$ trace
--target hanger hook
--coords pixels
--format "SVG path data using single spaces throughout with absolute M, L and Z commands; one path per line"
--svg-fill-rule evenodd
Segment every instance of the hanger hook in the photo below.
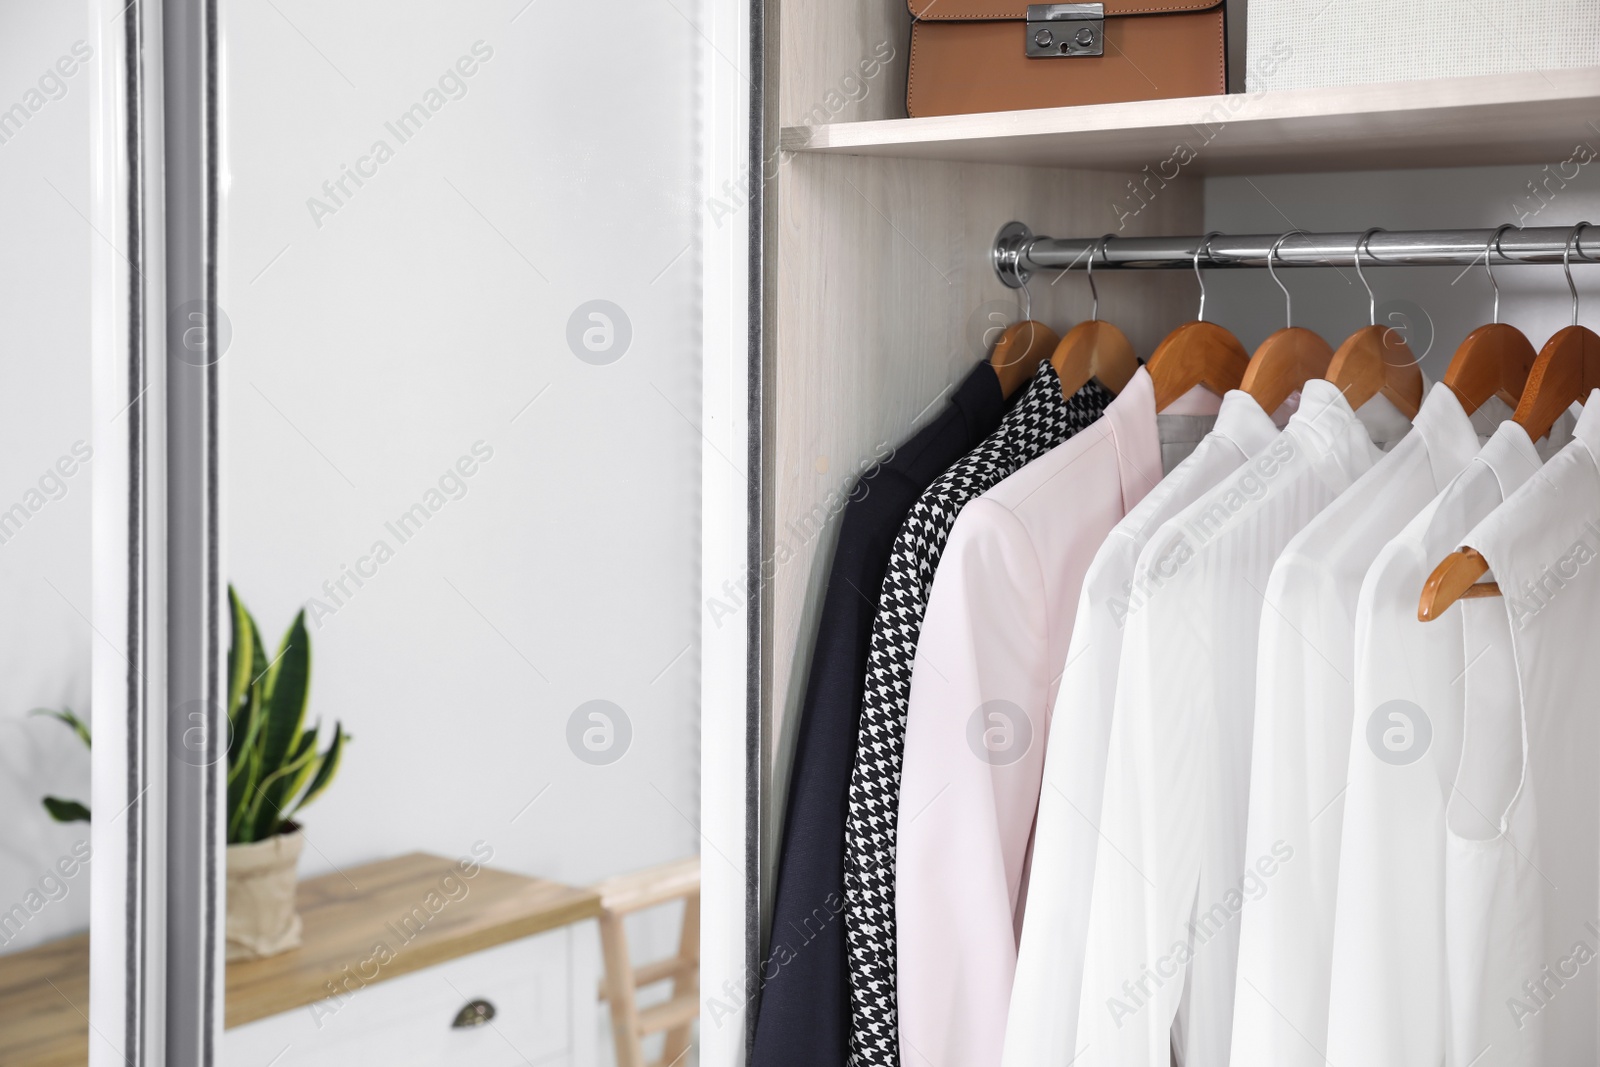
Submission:
M 1269 249 L 1267 260 L 1269 275 L 1285 296 L 1286 304 L 1286 328 L 1292 328 L 1292 295 L 1283 282 L 1277 278 L 1274 265 L 1274 258 L 1280 247 L 1288 237 L 1296 235 L 1303 235 L 1304 231 L 1297 229 L 1293 229 L 1280 236 Z
M 1091 321 L 1098 321 L 1098 313 L 1099 303 L 1098 290 L 1092 276 L 1094 257 L 1097 249 L 1108 265 L 1110 260 L 1106 254 L 1106 247 L 1110 239 L 1114 238 L 1116 234 L 1105 234 L 1099 240 L 1096 245 L 1091 247 L 1086 269 L 1092 296 L 1092 304 Z
M 1204 316 L 1206 297 L 1206 289 L 1200 269 L 1200 256 L 1205 252 L 1208 256 L 1211 240 L 1216 236 L 1221 235 L 1221 231 L 1209 231 L 1201 239 L 1194 252 L 1193 261 L 1193 267 L 1200 293 L 1197 321 L 1205 322 Z
M 1504 232 L 1510 229 L 1515 228 L 1513 224 L 1502 224 L 1494 233 L 1486 244 L 1484 256 L 1486 272 L 1493 288 L 1493 311 L 1492 322 L 1498 325 L 1500 321 L 1500 293 L 1497 281 L 1493 273 L 1491 263 L 1491 250 L 1496 254 L 1504 258 L 1504 254 L 1500 246 L 1500 239 Z
M 1022 285 L 1016 286 L 1018 290 L 1018 297 L 1016 301 L 1022 313 L 1022 323 L 1034 317 L 1034 296 L 1027 287 L 1027 279 L 1022 271 L 1018 269 L 1018 278 L 1021 278 Z M 1034 244 L 1039 238 L 1031 236 L 1018 252 L 1018 257 L 1015 261 L 1022 262 L 1034 248 Z
M 1097 245 L 1091 245 L 1088 251 L 1088 257 L 1086 267 L 1086 272 L 1092 296 L 1092 302 L 1091 321 L 1098 321 L 1098 306 L 1099 302 L 1097 286 L 1093 278 L 1093 264 Z
M 1354 265 L 1358 278 L 1365 289 L 1369 298 L 1369 325 L 1376 325 L 1376 305 L 1375 296 L 1371 287 L 1365 278 L 1362 270 L 1361 259 L 1363 248 L 1370 255 L 1370 237 L 1375 233 L 1384 231 L 1382 227 L 1373 227 L 1364 232 L 1356 243 L 1354 254 Z
M 1576 327 L 1578 323 L 1579 307 L 1579 298 L 1577 289 L 1570 270 L 1570 255 L 1573 244 L 1578 238 L 1584 228 L 1590 225 L 1586 220 L 1575 225 L 1564 245 L 1563 254 L 1563 266 L 1566 279 L 1572 299 L 1572 325 Z

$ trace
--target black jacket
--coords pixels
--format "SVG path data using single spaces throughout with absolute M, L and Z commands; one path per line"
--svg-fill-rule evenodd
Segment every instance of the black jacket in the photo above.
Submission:
M 850 492 L 832 562 L 801 713 L 777 872 L 770 943 L 758 980 L 762 987 L 751 1067 L 845 1067 L 849 1012 L 843 908 L 843 858 L 848 786 L 854 759 L 870 631 L 893 542 L 912 505 L 936 478 L 998 427 L 1006 406 L 995 371 L 986 361 L 974 369 L 956 388 L 946 409 L 883 462 L 864 473 Z

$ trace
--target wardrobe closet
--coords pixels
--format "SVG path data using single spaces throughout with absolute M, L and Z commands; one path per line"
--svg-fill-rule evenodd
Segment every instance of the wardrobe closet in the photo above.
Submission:
M 1030 316 L 1060 333 L 1090 317 L 1093 298 L 1081 270 L 1036 269 L 1024 292 L 1004 285 L 996 270 L 996 237 L 1008 222 L 1072 244 L 1051 260 L 1040 241 L 1035 265 L 1079 266 L 1099 239 L 1169 238 L 1165 255 L 1095 267 L 1099 317 L 1120 325 L 1142 360 L 1180 323 L 1195 319 L 1200 290 L 1182 255 L 1209 232 L 1276 236 L 1300 229 L 1352 236 L 1339 250 L 1323 243 L 1324 269 L 1291 269 L 1289 240 L 1276 279 L 1293 293 L 1295 325 L 1308 316 L 1334 345 L 1369 321 L 1369 304 L 1350 268 L 1366 229 L 1492 232 L 1502 224 L 1561 228 L 1562 237 L 1600 208 L 1588 173 L 1555 189 L 1547 177 L 1579 147 L 1599 142 L 1600 69 L 1572 69 L 910 120 L 904 113 L 910 19 L 903 0 L 789 0 L 766 8 L 762 275 L 759 555 L 763 580 L 750 670 L 759 713 L 759 790 L 751 828 L 760 835 L 758 967 L 781 937 L 805 936 L 768 929 L 798 722 L 840 515 L 854 480 L 928 421 L 993 341 L 999 325 Z M 1429 341 L 1407 334 L 1429 384 L 1441 379 L 1460 340 L 1489 319 L 1495 297 L 1464 236 L 1430 270 L 1425 300 L 1401 269 L 1372 269 L 1397 247 L 1370 236 L 1365 282 L 1375 291 L 1373 314 L 1393 324 L 1400 304 Z M 1264 267 L 1265 243 L 1242 262 L 1206 261 L 1207 317 L 1231 328 L 1250 350 L 1285 321 L 1285 299 L 1263 270 L 1217 270 L 1224 266 Z M 1559 237 L 1523 266 L 1495 259 L 1501 314 L 1512 322 L 1537 305 L 1538 330 L 1523 324 L 1536 347 L 1568 318 Z M 1577 234 L 1570 259 L 1588 325 L 1600 321 L 1600 295 L 1587 262 L 1600 257 L 1600 230 Z M 1242 90 L 1243 48 L 1236 48 L 1230 81 Z

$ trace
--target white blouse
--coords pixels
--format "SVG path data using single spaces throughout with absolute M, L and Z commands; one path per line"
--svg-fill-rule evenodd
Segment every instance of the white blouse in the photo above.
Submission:
M 1570 443 L 1465 537 L 1465 543 L 1485 556 L 1504 596 L 1466 608 L 1500 607 L 1506 625 L 1486 628 L 1481 649 L 1474 647 L 1476 614 L 1467 614 L 1466 679 L 1469 709 L 1478 709 L 1475 687 L 1485 688 L 1483 792 L 1473 797 L 1459 779 L 1451 804 L 1446 875 L 1447 950 L 1453 1019 L 1469 1018 L 1475 1029 L 1451 1028 L 1457 1058 L 1471 1050 L 1479 1066 L 1518 1063 L 1561 1065 L 1597 1062 L 1600 980 L 1600 718 L 1596 702 L 1600 677 L 1600 416 L 1600 389 L 1591 394 Z M 1463 741 L 1462 772 L 1478 769 L 1471 721 Z M 1493 861 L 1455 862 L 1468 846 L 1496 851 Z M 1542 906 L 1532 913 L 1505 898 L 1535 893 Z M 1457 813 L 1463 797 L 1483 810 Z M 1498 808 L 1515 773 L 1508 807 Z M 1521 752 L 1507 741 L 1521 735 Z M 1509 753 L 1510 768 L 1495 764 Z
M 1251 396 L 1236 390 L 1226 394 L 1212 432 L 1111 531 L 1086 573 L 1051 725 L 1034 836 L 1031 873 L 1005 1038 L 1003 1065 L 1015 1067 L 1070 1063 L 1076 1046 L 1077 1011 L 1061 1008 L 1078 1004 L 1116 678 L 1135 568 L 1141 550 L 1159 526 L 1261 450 L 1279 430 Z
M 1528 780 L 1527 718 L 1517 695 L 1517 678 L 1509 626 L 1503 605 L 1479 598 L 1460 603 L 1465 648 L 1475 651 L 1464 673 L 1461 757 L 1445 814 L 1444 857 L 1444 917 L 1449 1021 L 1446 1064 L 1479 1067 L 1532 1067 L 1544 1063 L 1545 1028 L 1530 1011 L 1525 1017 L 1515 1006 L 1522 993 L 1520 983 L 1541 973 L 1544 939 L 1537 783 Z
M 1343 797 L 1354 703 L 1354 615 L 1363 578 L 1379 550 L 1479 452 L 1480 439 L 1471 419 L 1450 387 L 1436 383 L 1425 398 L 1410 433 L 1290 541 L 1275 564 L 1265 590 L 1258 654 L 1246 856 L 1266 855 L 1278 841 L 1292 847 L 1296 857 L 1273 878 L 1271 891 L 1246 901 L 1241 917 L 1238 981 L 1234 998 L 1232 1067 L 1323 1067 Z
M 1160 528 L 1139 556 L 1119 666 L 1090 913 L 1078 1027 L 1079 1067 L 1167 1067 L 1173 1050 L 1187 1067 L 1226 1067 L 1230 1043 L 1240 912 L 1246 897 L 1269 891 L 1274 877 L 1297 859 L 1291 845 L 1275 843 L 1262 855 L 1245 855 L 1245 832 L 1257 641 L 1262 596 L 1272 565 L 1292 536 L 1372 465 L 1380 453 L 1366 427 L 1331 383 L 1310 381 L 1287 428 L 1248 462 Z M 1361 416 L 1406 424 L 1382 397 L 1365 406 Z
M 1330 977 L 1327 1052 L 1329 1063 L 1397 1067 L 1445 1062 L 1446 1004 L 1444 946 L 1444 810 L 1456 776 L 1461 747 L 1463 651 L 1462 613 L 1453 611 L 1428 624 L 1417 621 L 1419 594 L 1430 572 L 1477 524 L 1540 468 L 1542 457 L 1521 426 L 1504 421 L 1469 465 L 1380 552 L 1363 581 L 1355 615 L 1354 714 L 1344 746 L 1348 754 Z M 1540 447 L 1554 452 L 1570 438 L 1571 417 L 1566 415 Z

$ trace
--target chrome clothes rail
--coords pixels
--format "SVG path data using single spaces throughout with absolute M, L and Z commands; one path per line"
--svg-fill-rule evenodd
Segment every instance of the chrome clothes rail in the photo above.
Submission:
M 1274 267 L 1352 266 L 1357 244 L 1362 244 L 1362 266 L 1470 265 L 1483 262 L 1492 244 L 1491 264 L 1562 264 L 1564 249 L 1571 243 L 1571 263 L 1600 262 L 1600 226 L 1585 225 L 1573 241 L 1574 227 L 1505 228 L 1496 242 L 1496 228 L 1373 232 L 1363 241 L 1363 231 L 1242 235 L 1217 234 L 1192 236 L 1055 238 L 1035 235 L 1022 222 L 1010 222 L 998 232 L 992 252 L 994 267 L 1002 282 L 1017 289 L 1036 271 L 1083 270 L 1093 252 L 1094 269 L 1193 269 L 1198 247 L 1200 268 L 1266 268 L 1270 251 Z

